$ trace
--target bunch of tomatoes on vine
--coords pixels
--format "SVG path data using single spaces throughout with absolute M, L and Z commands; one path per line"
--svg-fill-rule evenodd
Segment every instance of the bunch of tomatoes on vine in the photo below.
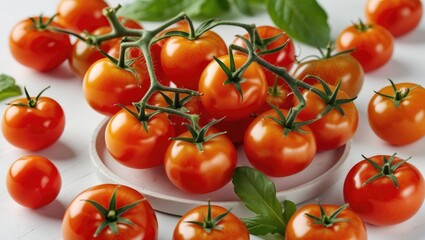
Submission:
M 105 141 L 108 152 L 117 162 L 129 168 L 144 169 L 163 166 L 167 177 L 179 190 L 192 194 L 212 193 L 228 184 L 234 177 L 238 164 L 238 147 L 242 148 L 250 165 L 262 174 L 271 177 L 285 177 L 299 173 L 310 165 L 318 153 L 333 150 L 348 144 L 356 132 L 359 119 L 354 101 L 362 87 L 364 73 L 378 68 L 387 62 L 393 51 L 393 35 L 378 24 L 360 22 L 343 31 L 336 41 L 336 48 L 341 52 L 334 53 L 334 44 L 330 43 L 326 49 L 319 49 L 321 56 L 313 60 L 297 62 L 293 40 L 283 31 L 271 25 L 258 26 L 236 22 L 213 19 L 202 22 L 198 26 L 185 14 L 178 15 L 153 30 L 144 29 L 139 22 L 116 15 L 120 6 L 111 8 L 103 1 L 63 1 L 58 4 L 58 14 L 52 17 L 39 16 L 27 19 L 16 25 L 10 36 L 10 49 L 15 59 L 24 65 L 42 72 L 50 71 L 67 60 L 75 73 L 83 79 L 82 88 L 87 103 L 96 111 L 109 118 L 105 130 Z M 355 166 L 346 179 L 343 193 L 348 204 L 341 207 L 320 204 L 300 209 L 285 223 L 287 239 L 296 239 L 297 229 L 292 219 L 302 218 L 326 229 L 335 224 L 356 228 L 356 239 L 367 239 L 363 221 L 378 225 L 394 224 L 410 218 L 421 207 L 425 194 L 423 178 L 416 168 L 394 154 L 367 158 L 359 163 L 368 167 Z M 125 237 L 145 235 L 144 239 L 157 239 L 156 215 L 142 194 L 125 186 L 100 185 L 87 190 L 74 199 L 70 205 L 85 209 L 75 218 L 70 218 L 69 206 L 64 218 L 63 237 L 69 240 L 84 236 L 106 237 L 110 233 Z M 34 98 L 25 90 L 26 98 L 13 101 L 5 112 L 2 124 L 3 135 L 13 145 L 33 152 L 50 146 L 61 136 L 65 125 L 63 109 L 52 99 L 42 96 L 47 87 Z M 379 137 L 394 145 L 403 145 L 416 141 L 425 135 L 425 118 L 408 119 L 403 108 L 415 109 L 416 113 L 425 111 L 425 104 L 417 102 L 425 95 L 425 89 L 416 84 L 404 83 L 397 84 L 390 80 L 391 85 L 377 92 L 371 101 L 368 111 L 370 125 Z M 181 220 L 174 233 L 174 239 L 187 239 L 182 229 L 191 225 L 198 227 L 198 234 L 205 234 L 218 229 L 226 222 L 229 229 L 236 229 L 232 239 L 246 239 L 256 231 L 252 222 L 244 224 L 230 212 L 218 206 L 209 204 L 192 211 L 203 211 L 203 218 L 194 219 L 185 215 L 188 220 Z M 375 211 L 366 210 L 362 201 L 371 201 L 381 178 L 394 191 L 411 186 L 417 190 L 403 216 L 394 217 L 389 204 Z M 12 196 L 24 206 L 35 208 L 48 204 L 56 197 L 61 184 L 58 176 L 51 186 L 52 194 L 36 204 L 22 200 L 22 190 L 16 191 L 18 179 L 10 174 L 8 178 L 8 188 Z M 222 25 L 244 30 L 229 45 L 213 30 Z M 352 175 L 362 171 L 366 172 L 362 180 L 369 190 L 359 189 Z M 388 118 L 402 117 L 410 125 L 389 126 Z M 394 173 L 401 171 L 417 179 L 416 184 L 409 183 Z M 83 231 L 71 227 L 86 223 L 92 226 Z M 45 162 L 35 155 L 19 160 Z M 375 106 L 387 104 L 388 113 L 383 114 Z M 102 222 L 89 218 L 99 212 L 103 217 Z M 42 41 L 35 50 L 27 42 Z M 393 34 L 403 34 L 400 26 L 393 29 Z M 372 52 L 376 48 L 374 44 L 382 45 L 381 52 Z M 347 34 L 360 34 L 357 38 L 343 37 Z M 102 197 L 96 191 L 107 192 L 108 198 Z M 285 235 L 285 229 L 270 232 Z M 358 200 L 359 194 L 370 199 Z M 344 39 L 358 39 L 350 43 Z M 53 165 L 51 172 L 58 175 Z M 370 14 L 369 19 L 379 21 Z M 383 217 L 382 212 L 387 212 L 389 216 Z M 144 213 L 137 218 L 137 211 Z M 391 137 L 402 132 L 397 138 Z

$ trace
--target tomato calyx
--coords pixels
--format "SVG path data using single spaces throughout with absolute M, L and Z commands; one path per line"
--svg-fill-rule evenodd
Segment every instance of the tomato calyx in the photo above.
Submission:
M 209 200 L 208 203 L 207 216 L 205 217 L 204 213 L 202 213 L 202 217 L 203 217 L 202 221 L 186 221 L 187 223 L 191 223 L 199 226 L 203 228 L 206 233 L 210 233 L 213 230 L 220 230 L 222 229 L 221 226 L 218 226 L 221 220 L 229 214 L 231 210 L 227 210 L 227 211 L 219 215 L 214 218 L 212 218 L 212 210 L 211 205 Z
M 6 105 L 18 106 L 31 108 L 35 108 L 37 105 L 39 99 L 43 93 L 45 91 L 49 88 L 51 87 L 49 86 L 45 88 L 34 98 L 30 96 L 26 88 L 27 87 L 24 87 L 24 91 L 26 96 L 27 102 L 28 103 L 12 103 L 14 104 L 9 103 Z
M 399 108 L 398 107 L 403 100 L 409 95 L 410 91 L 411 91 L 418 87 L 419 86 L 417 86 L 410 88 L 405 88 L 398 90 L 394 82 L 390 79 L 387 79 L 390 81 L 394 94 L 393 96 L 381 93 L 377 91 L 373 91 L 377 94 L 385 98 L 387 98 L 393 100 L 395 108 Z
M 32 18 L 34 17 L 29 18 L 30 20 L 33 24 L 33 28 L 39 30 L 48 30 L 50 25 L 54 19 L 57 15 L 58 14 L 56 14 L 49 18 L 48 19 L 47 21 L 44 21 L 44 18 L 42 14 L 41 14 L 36 18 Z
M 131 220 L 121 217 L 125 213 L 130 210 L 134 208 L 136 205 L 145 200 L 144 198 L 129 204 L 117 209 L 116 206 L 116 199 L 117 191 L 119 187 L 117 186 L 114 190 L 112 194 L 109 202 L 108 209 L 107 209 L 97 202 L 93 200 L 89 199 L 84 199 L 81 201 L 86 201 L 98 210 L 100 214 L 104 217 L 104 221 L 99 225 L 94 234 L 93 237 L 97 237 L 105 228 L 109 227 L 109 228 L 116 236 L 118 233 L 118 229 L 117 224 L 125 224 L 131 226 L 135 225 Z
M 368 184 L 378 179 L 384 177 L 388 177 L 393 183 L 394 185 L 398 190 L 399 186 L 397 179 L 394 174 L 395 171 L 402 165 L 410 159 L 410 156 L 409 158 L 402 161 L 400 161 L 395 164 L 393 164 L 393 162 L 395 158 L 396 153 L 392 154 L 389 158 L 388 160 L 387 156 L 383 156 L 383 164 L 382 166 L 368 158 L 362 155 L 364 159 L 374 167 L 374 168 L 379 172 L 368 179 L 368 180 L 363 183 L 363 186 Z
M 368 24 L 364 23 L 360 18 L 358 23 L 353 23 L 354 27 L 360 32 L 365 32 L 372 28 L 373 28 L 373 24 Z
M 330 215 L 327 214 L 320 203 L 318 203 L 320 210 L 321 217 L 318 217 L 308 213 L 304 214 L 308 217 L 313 220 L 312 224 L 317 224 L 322 225 L 328 228 L 332 226 L 336 223 L 349 221 L 348 219 L 342 218 L 338 218 L 338 215 L 343 211 L 348 208 L 349 204 L 345 204 L 340 207 L 336 210 Z

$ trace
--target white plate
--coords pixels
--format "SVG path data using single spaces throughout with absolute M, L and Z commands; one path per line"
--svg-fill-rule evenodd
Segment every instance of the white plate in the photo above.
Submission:
M 185 193 L 175 187 L 168 179 L 164 171 L 162 166 L 149 169 L 134 169 L 126 167 L 115 161 L 106 149 L 104 138 L 104 132 L 108 119 L 104 119 L 95 131 L 91 142 L 90 151 L 91 157 L 97 172 L 102 181 L 109 182 L 118 183 L 132 187 L 142 192 L 149 201 L 153 208 L 158 211 L 176 215 L 182 215 L 193 207 L 206 204 L 209 199 L 212 204 L 218 204 L 226 208 L 232 208 L 232 212 L 240 217 L 247 217 L 252 215 L 239 199 L 233 191 L 233 186 L 231 182 L 223 188 L 211 193 L 198 195 Z M 347 158 L 350 148 L 351 142 L 337 149 L 317 154 L 314 160 L 306 169 L 299 173 L 288 177 L 270 179 L 276 184 L 277 198 L 281 201 L 287 199 L 292 201 L 298 203 L 314 198 L 328 189 L 335 183 L 344 171 Z M 239 165 L 249 165 L 241 147 L 238 151 L 239 157 Z

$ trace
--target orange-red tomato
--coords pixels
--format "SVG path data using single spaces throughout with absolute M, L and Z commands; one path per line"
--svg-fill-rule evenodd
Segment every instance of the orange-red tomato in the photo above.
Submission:
M 59 172 L 55 165 L 48 159 L 40 156 L 30 155 L 29 156 L 25 156 L 18 159 L 10 166 L 6 179 L 6 183 L 7 189 L 11 197 L 18 203 L 23 206 L 30 208 L 39 208 L 45 206 L 55 200 L 59 193 L 60 192 L 62 180 Z
M 422 17 L 423 11 L 422 4 L 420 0 L 367 0 L 365 8 L 365 14 L 368 21 L 372 23 L 380 25 L 384 27 L 390 31 L 395 37 L 400 36 L 410 32 L 416 28 L 419 24 Z
M 240 120 L 230 121 L 226 121 L 226 119 L 224 119 L 215 124 L 214 127 L 221 131 L 225 131 L 227 135 L 231 140 L 233 143 L 238 144 L 243 143 L 244 139 L 244 135 L 246 130 L 251 123 L 255 118 L 255 116 L 249 116 L 245 118 Z

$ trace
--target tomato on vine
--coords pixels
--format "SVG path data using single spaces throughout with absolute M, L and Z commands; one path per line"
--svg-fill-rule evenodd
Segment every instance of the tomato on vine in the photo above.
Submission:
M 378 69 L 387 63 L 392 57 L 394 45 L 394 38 L 390 32 L 382 26 L 375 24 L 366 24 L 361 21 L 357 24 L 354 24 L 342 30 L 336 41 L 337 49 L 341 51 L 354 49 L 351 53 L 352 56 L 357 59 L 362 66 L 365 72 L 369 72 Z
M 57 67 L 69 57 L 72 47 L 69 36 L 63 33 L 56 32 L 51 28 L 60 28 L 61 26 L 51 18 L 40 16 L 25 19 L 14 26 L 9 35 L 9 45 L 12 55 L 18 62 L 27 67 L 43 72 L 51 70 Z
M 35 97 L 30 96 L 26 88 L 25 89 L 26 98 L 17 99 L 9 103 L 8 106 L 3 115 L 2 130 L 4 138 L 11 144 L 17 147 L 31 151 L 37 151 L 48 147 L 56 142 L 63 133 L 65 126 L 65 114 L 60 104 L 52 98 L 40 96 L 48 88 L 48 86 Z
M 124 240 L 156 240 L 158 237 L 158 224 L 155 212 L 146 198 L 138 191 L 128 186 L 113 184 L 102 184 L 88 188 L 77 195 L 68 205 L 62 221 L 62 236 L 64 240 L 100 239 L 101 240 L 111 239 Z
M 416 167 L 393 154 L 394 155 L 378 155 L 370 157 L 366 157 L 351 168 L 345 179 L 343 188 L 344 200 L 349 204 L 351 209 L 355 212 L 366 222 L 375 225 L 388 225 L 397 224 L 407 220 L 417 213 L 423 203 L 425 196 L 425 186 L 424 179 L 420 171 Z
M 19 158 L 14 162 L 13 162 L 8 171 L 6 178 L 6 187 L 11 197 L 18 203 L 23 206 L 30 208 L 39 208 L 47 205 L 56 199 L 60 191 L 62 182 L 60 173 L 54 164 L 48 159 L 42 156 L 30 155 Z

